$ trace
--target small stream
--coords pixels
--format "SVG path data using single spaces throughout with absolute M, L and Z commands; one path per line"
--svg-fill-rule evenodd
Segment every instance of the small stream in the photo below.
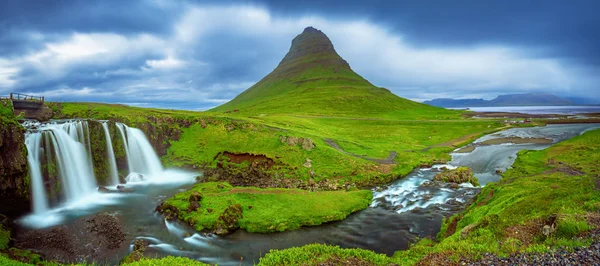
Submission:
M 571 124 L 567 125 L 551 125 L 544 127 L 516 128 L 485 136 L 473 143 L 476 147 L 472 152 L 462 154 L 452 153 L 452 161 L 445 165 L 436 165 L 430 168 L 418 169 L 407 176 L 384 186 L 373 188 L 374 200 L 369 208 L 351 215 L 345 220 L 314 227 L 307 227 L 287 232 L 267 234 L 248 233 L 242 230 L 223 237 L 196 232 L 188 226 L 177 222 L 167 222 L 153 210 L 162 201 L 173 194 L 185 190 L 194 184 L 197 173 L 186 172 L 172 169 L 162 170 L 146 180 L 127 184 L 134 192 L 128 193 L 93 194 L 77 202 L 52 210 L 46 218 L 54 217 L 59 223 L 67 223 L 78 218 L 101 212 L 113 213 L 121 217 L 127 229 L 130 243 L 137 238 L 143 238 L 152 243 L 147 252 L 157 256 L 173 255 L 190 257 L 204 262 L 226 265 L 254 264 L 271 249 L 281 249 L 313 243 L 323 243 L 348 247 L 358 247 L 390 255 L 396 251 L 406 249 L 418 238 L 435 236 L 438 232 L 443 218 L 462 211 L 481 189 L 462 183 L 458 188 L 431 181 L 442 167 L 453 168 L 460 166 L 470 166 L 482 185 L 496 181 L 500 178 L 496 170 L 504 171 L 511 166 L 519 150 L 527 149 L 540 150 L 552 144 L 506 144 L 483 146 L 477 144 L 489 139 L 509 136 L 547 138 L 557 142 L 576 136 L 595 128 L 600 128 L 600 124 Z M 131 247 L 117 251 L 107 263 L 116 264 L 131 251 Z

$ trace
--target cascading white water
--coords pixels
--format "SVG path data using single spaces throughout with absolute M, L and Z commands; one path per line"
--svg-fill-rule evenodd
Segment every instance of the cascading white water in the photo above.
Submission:
M 67 200 L 76 200 L 94 191 L 96 186 L 96 182 L 91 161 L 88 157 L 88 152 L 84 144 L 69 136 L 62 127 L 50 126 L 45 134 L 50 134 L 50 139 L 53 144 L 60 178 Z
M 116 123 L 117 129 L 118 129 L 123 141 L 124 145 L 123 145 L 125 150 L 126 156 L 126 160 L 128 165 L 128 169 L 131 173 L 132 166 L 130 160 L 130 155 L 127 143 L 127 141 L 124 128 L 124 124 L 120 123 Z
M 124 139 L 129 169 L 129 173 L 135 173 L 142 174 L 146 176 L 153 176 L 162 172 L 163 170 L 159 159 L 151 145 L 143 132 L 136 128 L 132 128 L 120 123 L 116 123 Z M 130 181 L 139 181 L 139 175 L 132 175 L 130 176 L 136 180 L 127 180 Z
M 87 128 L 87 121 L 70 121 L 65 123 L 59 124 L 55 123 L 40 125 L 36 131 L 27 133 L 25 142 L 28 150 L 28 161 L 30 170 L 34 213 L 38 213 L 46 211 L 49 205 L 45 190 L 43 177 L 41 171 L 40 151 L 44 151 L 49 162 L 51 157 L 51 150 L 53 150 L 61 185 L 67 201 L 76 200 L 94 191 L 96 184 L 93 168 L 90 156 L 90 148 L 84 144 L 89 143 L 89 131 L 86 135 L 84 128 Z M 42 138 L 44 138 L 43 147 L 41 145 Z
M 27 159 L 28 161 L 31 181 L 32 187 L 32 191 L 33 209 L 34 213 L 40 213 L 46 211 L 48 208 L 47 198 L 44 186 L 43 177 L 41 172 L 40 157 L 40 143 L 42 135 L 39 133 L 35 133 L 31 134 L 27 134 L 25 142 L 28 153 Z
M 113 205 L 128 193 L 118 194 L 116 189 L 108 188 L 112 193 L 98 193 L 96 179 L 94 175 L 94 162 L 91 156 L 98 156 L 90 145 L 95 140 L 90 138 L 96 125 L 84 120 L 72 120 L 70 121 L 55 121 L 43 124 L 33 121 L 24 121 L 23 126 L 28 129 L 25 141 L 28 151 L 28 159 L 31 181 L 31 195 L 34 212 L 30 215 L 24 217 L 18 221 L 29 227 L 38 228 L 56 225 L 67 219 L 72 210 L 81 210 L 100 205 Z M 155 185 L 193 183 L 196 177 L 188 173 L 179 173 L 171 171 L 164 172 L 161 163 L 145 135 L 141 130 L 117 123 L 117 127 L 122 137 L 129 167 L 130 176 L 126 179 L 131 186 L 151 184 Z M 119 179 L 115 153 L 112 141 L 115 136 L 110 135 L 109 124 L 105 121 L 99 121 L 102 125 L 106 141 L 106 151 L 100 150 L 102 156 L 106 156 L 106 164 L 98 167 L 109 167 L 109 180 L 114 184 L 118 184 Z M 61 185 L 57 192 L 55 185 Z
M 102 122 L 103 129 L 105 134 L 107 154 L 108 156 L 109 167 L 110 173 L 110 178 L 113 185 L 115 185 L 119 184 L 119 180 L 115 157 L 110 134 L 107 122 Z

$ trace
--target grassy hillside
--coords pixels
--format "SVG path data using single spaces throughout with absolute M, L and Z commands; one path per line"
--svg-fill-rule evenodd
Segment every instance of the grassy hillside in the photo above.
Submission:
M 328 37 L 323 33 L 313 28 L 307 28 L 292 41 L 292 45 L 289 52 L 273 72 L 229 102 L 212 110 L 216 112 L 234 111 L 242 115 L 284 114 L 353 117 L 373 117 L 401 119 L 441 119 L 454 118 L 458 117 L 458 112 L 452 111 L 415 102 L 396 96 L 387 89 L 376 87 L 356 73 L 350 68 L 349 64 L 338 55 Z
M 466 144 L 481 135 L 498 129 L 504 125 L 493 120 L 466 119 L 418 120 L 371 118 L 317 117 L 302 117 L 287 115 L 246 116 L 208 112 L 198 112 L 140 108 L 117 105 L 90 103 L 63 103 L 52 105 L 57 117 L 64 117 L 106 119 L 123 122 L 140 128 L 146 132 L 153 143 L 167 147 L 162 159 L 166 166 L 194 166 L 198 168 L 217 168 L 217 156 L 224 152 L 264 155 L 277 163 L 276 176 L 307 180 L 312 177 L 315 181 L 330 179 L 364 185 L 383 183 L 408 173 L 420 165 L 449 159 L 448 152 L 458 146 Z M 281 141 L 282 137 L 309 138 L 316 146 L 311 150 L 305 150 L 299 145 L 290 145 Z M 397 153 L 389 165 L 363 158 L 385 160 L 392 151 Z M 311 168 L 303 166 L 308 158 L 313 162 Z M 326 140 L 334 142 L 343 152 L 332 147 Z

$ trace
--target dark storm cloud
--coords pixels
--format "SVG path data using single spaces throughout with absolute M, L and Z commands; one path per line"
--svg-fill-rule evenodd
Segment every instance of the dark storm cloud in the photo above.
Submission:
M 594 1 L 379 1 L 182 1 L 156 0 L 124 1 L 53 1 L 3 1 L 0 11 L 0 95 L 13 91 L 45 94 L 54 100 L 98 101 L 126 103 L 134 105 L 190 109 L 206 109 L 229 100 L 271 71 L 288 50 L 291 39 L 306 26 L 316 26 L 327 33 L 340 53 L 357 72 L 379 86 L 387 87 L 400 96 L 421 100 L 437 97 L 492 97 L 499 93 L 533 91 L 600 98 L 595 91 L 599 83 L 600 55 L 600 38 L 595 29 L 600 25 L 599 16 L 594 15 L 599 5 Z
M 176 16 L 179 9 L 176 5 L 165 6 L 154 4 L 150 1 L 120 1 L 114 0 L 92 1 L 62 0 L 29 1 L 17 0 L 4 0 L 0 12 L 0 28 L 2 32 L 12 29 L 58 32 L 68 32 L 72 31 L 85 32 L 106 32 L 137 33 L 142 32 L 163 33 L 170 30 L 170 24 L 165 22 Z
M 600 8 L 600 1 L 586 0 L 563 1 L 559 0 L 514 0 L 492 1 L 469 0 L 451 1 L 424 0 L 418 1 L 370 1 L 350 0 L 342 2 L 312 0 L 304 1 L 286 1 L 268 0 L 261 2 L 277 13 L 288 15 L 301 14 L 319 14 L 340 17 L 365 17 L 372 21 L 385 24 L 399 34 L 406 36 L 408 40 L 418 45 L 429 46 L 460 46 L 487 43 L 504 43 L 514 45 L 545 47 L 547 55 L 567 57 L 595 64 L 600 64 L 600 33 L 597 29 L 600 25 L 600 17 L 597 12 Z

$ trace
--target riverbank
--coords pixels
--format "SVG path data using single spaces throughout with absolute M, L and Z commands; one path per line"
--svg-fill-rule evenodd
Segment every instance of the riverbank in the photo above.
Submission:
M 600 209 L 600 193 L 597 187 L 600 157 L 600 130 L 595 130 L 557 144 L 545 150 L 520 152 L 513 167 L 504 174 L 500 182 L 488 184 L 482 191 L 475 202 L 463 213 L 454 216 L 446 220 L 438 236 L 438 242 L 424 239 L 406 251 L 400 251 L 394 257 L 402 261 L 414 263 L 418 262 L 435 261 L 440 258 L 449 258 L 457 263 L 460 258 L 476 260 L 487 254 L 494 254 L 502 257 L 524 252 L 547 252 L 555 248 L 585 246 L 590 244 L 591 240 L 585 233 L 599 226 L 597 217 Z

